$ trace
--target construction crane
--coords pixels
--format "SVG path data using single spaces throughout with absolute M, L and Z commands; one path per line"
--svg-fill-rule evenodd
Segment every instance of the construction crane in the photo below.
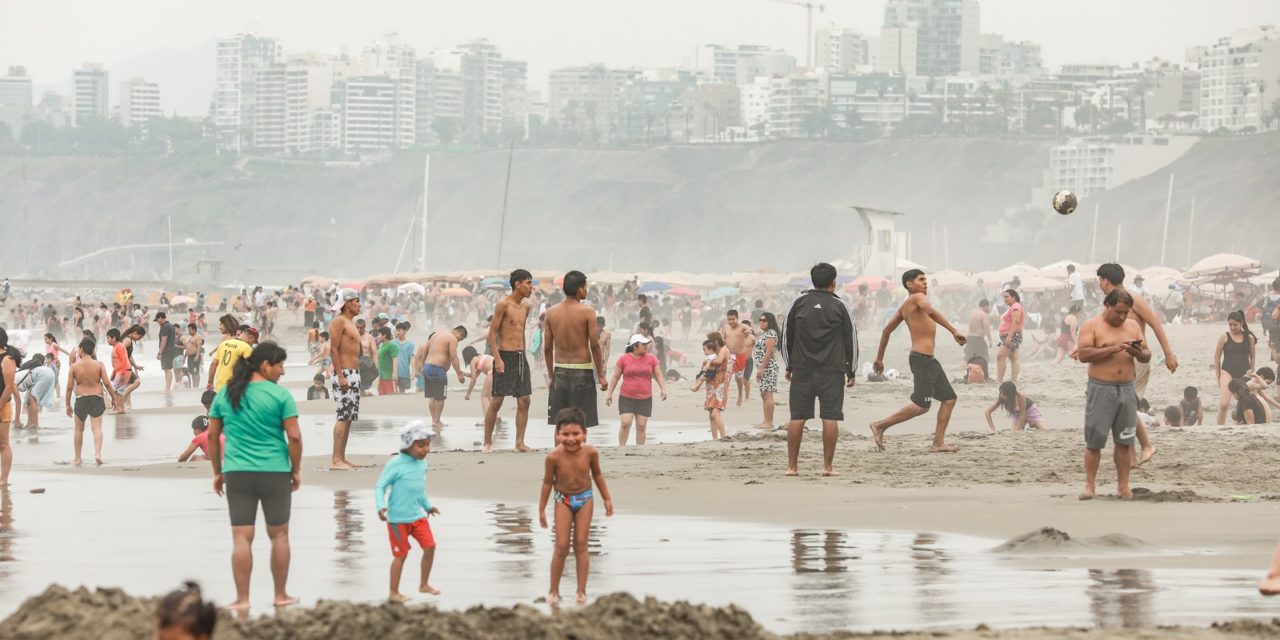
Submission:
M 806 68 L 812 69 L 812 63 L 813 49 L 812 38 L 813 12 L 815 7 L 819 13 L 824 12 L 825 8 L 823 4 L 805 0 L 774 0 L 772 1 L 794 6 L 802 7 L 807 10 L 805 34 L 806 50 Z

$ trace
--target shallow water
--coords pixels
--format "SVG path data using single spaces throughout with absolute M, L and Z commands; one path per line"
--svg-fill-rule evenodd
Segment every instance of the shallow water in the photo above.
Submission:
M 617 517 L 606 519 L 598 508 L 592 530 L 590 593 L 626 590 L 636 595 L 742 606 L 772 631 L 902 629 L 990 626 L 1077 625 L 1140 627 L 1168 624 L 1204 624 L 1226 618 L 1275 616 L 1278 607 L 1254 595 L 1255 574 L 1236 571 L 1027 569 L 989 552 L 999 541 L 967 536 L 926 533 L 798 529 L 691 518 L 632 515 L 621 504 Z M 200 580 L 213 599 L 225 603 L 233 593 L 229 568 L 230 538 L 225 506 L 205 480 L 82 479 L 66 474 L 23 473 L 20 485 L 0 494 L 0 611 L 6 614 L 51 582 L 124 587 L 138 593 L 162 593 L 186 577 Z M 432 496 L 444 514 L 431 522 L 440 548 L 431 582 L 445 593 L 429 600 L 445 608 L 528 603 L 546 593 L 552 540 L 550 532 L 538 528 L 535 504 L 493 504 Z M 309 604 L 321 598 L 376 601 L 384 597 L 390 556 L 385 527 L 375 516 L 371 490 L 339 491 L 306 486 L 293 496 L 291 590 Z M 258 533 L 252 598 L 256 612 L 269 611 L 270 587 L 265 533 Z M 418 577 L 416 549 L 406 568 L 402 588 L 411 592 Z M 569 560 L 561 592 L 572 596 L 574 563 Z M 47 493 L 28 493 L 38 485 Z

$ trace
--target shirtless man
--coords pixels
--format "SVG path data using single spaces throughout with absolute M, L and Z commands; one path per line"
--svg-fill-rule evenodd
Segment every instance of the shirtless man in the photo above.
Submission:
M 202 349 L 205 339 L 197 333 L 197 327 L 193 322 L 187 325 L 188 333 L 183 343 L 184 352 L 186 359 L 186 373 L 190 387 L 195 388 L 197 381 L 202 369 Z
M 356 330 L 359 340 L 359 355 L 357 361 L 357 367 L 361 375 L 360 392 L 364 395 L 370 395 L 370 389 L 377 380 L 376 355 L 378 346 L 372 333 L 367 331 L 364 318 L 356 318 L 355 323 Z
M 331 346 L 331 357 L 333 365 L 332 392 L 336 405 L 336 420 L 334 430 L 331 470 L 350 470 L 355 468 L 345 454 L 351 423 L 358 420 L 361 390 L 361 376 L 359 364 L 362 347 L 354 319 L 359 314 L 361 306 L 359 294 L 352 289 L 341 289 L 329 311 L 337 314 L 330 326 Z
M 749 328 L 740 322 L 737 310 L 731 309 L 726 312 L 726 317 L 721 327 L 721 333 L 732 356 L 731 360 L 733 377 L 736 381 L 737 395 L 737 405 L 741 406 L 744 399 L 744 394 L 748 392 L 749 379 L 745 375 L 749 355 L 752 344 Z
M 515 450 L 525 452 L 533 450 L 524 443 L 531 395 L 531 373 L 526 355 L 525 330 L 530 309 L 528 299 L 533 292 L 532 275 L 526 269 L 515 269 L 510 275 L 511 293 L 498 302 L 495 307 L 488 331 L 487 344 L 489 353 L 493 354 L 492 399 L 485 411 L 483 453 L 492 452 L 493 434 L 504 397 L 515 396 L 517 404 Z
M 957 447 L 945 443 L 945 434 L 957 397 L 941 365 L 934 357 L 936 328 L 941 326 L 952 334 L 957 344 L 964 346 L 967 341 L 927 299 L 928 285 L 926 275 L 918 268 L 903 273 L 902 282 L 909 293 L 907 299 L 889 320 L 883 330 L 873 368 L 877 374 L 884 372 L 883 359 L 891 333 L 905 320 L 909 330 L 912 344 L 909 361 L 914 387 L 910 403 L 883 420 L 871 423 L 870 427 L 877 449 L 884 450 L 884 432 L 892 426 L 927 413 L 933 399 L 941 401 L 930 453 L 946 453 L 958 451 Z
M 102 465 L 102 416 L 106 409 L 103 394 L 104 389 L 111 398 L 113 408 L 119 406 L 119 397 L 111 383 L 105 365 L 95 359 L 95 342 L 85 337 L 79 344 L 80 357 L 70 366 L 65 395 L 67 417 L 74 417 L 74 432 L 73 441 L 74 457 L 73 464 L 80 466 L 85 422 L 90 419 L 94 442 L 96 464 Z M 73 393 L 75 397 L 74 410 L 72 403 Z
M 548 393 L 548 424 L 555 424 L 555 418 L 560 411 L 569 407 L 579 408 L 586 417 L 583 427 L 587 428 L 599 425 L 596 398 L 596 386 L 607 392 L 608 386 L 596 325 L 595 311 L 580 302 L 586 297 L 587 281 L 583 272 L 573 270 L 564 275 L 562 289 L 567 299 L 546 310 L 544 327 L 544 354 L 549 382 Z
M 990 304 L 988 300 L 984 299 L 979 302 L 977 307 L 972 310 L 969 316 L 969 322 L 964 355 L 966 364 L 976 357 L 980 357 L 984 360 L 982 366 L 984 378 L 989 378 L 988 366 L 990 359 L 989 349 L 991 334 Z
M 432 419 L 432 427 L 437 428 L 446 426 L 441 420 L 442 413 L 447 395 L 448 373 L 450 366 L 455 370 L 460 383 L 465 382 L 466 378 L 461 368 L 458 352 L 459 341 L 466 338 L 467 330 L 462 326 L 457 326 L 451 331 L 437 331 L 422 345 L 418 347 L 413 360 L 413 370 L 422 372 L 424 380 L 424 396 L 429 399 L 429 408 Z
M 1163 327 L 1156 317 L 1149 303 L 1141 297 L 1133 295 L 1130 319 L 1136 322 L 1141 333 L 1139 337 L 1145 341 L 1146 327 L 1151 327 L 1163 352 L 1166 365 L 1171 374 L 1178 368 L 1178 361 L 1172 350 Z M 1126 275 L 1122 266 L 1114 263 L 1107 263 L 1099 266 L 1097 273 L 1099 286 L 1104 295 L 1108 295 L 1113 289 L 1127 292 L 1123 284 Z M 1140 420 L 1137 426 L 1137 437 L 1141 449 L 1136 466 L 1140 466 L 1150 460 L 1156 454 L 1156 449 L 1151 443 L 1144 424 Z M 1141 360 L 1136 366 L 1134 385 L 1139 398 L 1144 398 L 1150 375 L 1150 362 Z
M 1135 386 L 1136 371 L 1135 362 L 1149 362 L 1153 355 L 1144 342 L 1142 328 L 1130 314 L 1136 298 L 1122 289 L 1113 289 L 1106 294 L 1103 314 L 1085 322 L 1079 334 L 1078 360 L 1088 365 L 1088 380 L 1085 411 L 1085 490 L 1079 496 L 1081 500 L 1093 499 L 1096 490 L 1095 481 L 1101 458 L 1101 450 L 1106 444 L 1108 433 L 1112 434 L 1114 445 L 1113 459 L 1117 470 L 1117 491 L 1120 498 L 1130 498 L 1129 473 L 1135 434 L 1140 422 L 1137 418 L 1138 395 Z

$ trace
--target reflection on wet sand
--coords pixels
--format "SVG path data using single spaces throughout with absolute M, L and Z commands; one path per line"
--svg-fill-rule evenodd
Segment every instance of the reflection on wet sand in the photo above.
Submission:
M 862 558 L 844 530 L 811 530 L 797 529 L 791 531 L 791 563 L 794 576 L 792 598 L 798 614 L 802 619 L 829 618 L 842 628 L 856 625 L 853 604 L 857 595 L 857 568 L 849 565 Z
M 113 424 L 113 438 L 119 440 L 129 440 L 135 438 L 138 434 L 138 425 L 133 416 L 126 414 L 111 415 L 104 416 L 104 422 L 111 417 Z M 104 451 L 104 457 L 108 454 Z
M 1091 568 L 1088 572 L 1089 581 L 1087 591 L 1094 625 L 1101 627 L 1115 627 L 1134 628 L 1152 625 L 1152 606 L 1156 588 L 1151 571 L 1140 569 L 1097 570 Z
M 499 559 L 499 570 L 504 576 L 530 580 L 534 574 L 534 565 L 535 541 L 533 527 L 532 509 L 527 506 L 512 506 L 500 503 L 495 505 L 486 512 L 491 517 L 493 525 L 498 530 L 490 537 L 500 553 L 516 557 Z
M 951 618 L 955 614 L 956 604 L 942 584 L 951 571 L 946 565 L 951 559 L 945 548 L 939 545 L 937 535 L 932 533 L 917 533 L 913 539 L 910 550 L 910 556 L 913 562 L 916 588 L 919 597 L 917 604 L 921 614 L 926 621 L 933 623 L 939 623 Z
M 361 510 L 352 506 L 354 503 L 348 490 L 335 490 L 333 506 L 335 529 L 334 538 L 337 543 L 335 547 L 337 553 L 334 559 L 334 565 L 338 570 L 334 581 L 343 585 L 354 585 L 359 582 L 355 572 L 360 569 L 365 554 L 363 550 L 364 517 Z
M 12 501 L 9 488 L 5 486 L 0 486 L 0 578 L 8 578 L 11 573 L 8 567 L 8 563 L 15 561 L 14 550 L 14 543 L 17 536 L 13 526 L 13 512 Z

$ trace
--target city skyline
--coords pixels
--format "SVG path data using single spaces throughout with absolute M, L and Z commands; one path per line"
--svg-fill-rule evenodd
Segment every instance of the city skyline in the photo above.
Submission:
M 772 0 L 709 0 L 684 4 L 668 0 L 655 0 L 640 10 L 630 4 L 573 2 L 546 6 L 487 0 L 452 8 L 442 21 L 433 8 L 385 3 L 353 15 L 337 2 L 304 3 L 282 2 L 260 7 L 234 0 L 219 11 L 169 16 L 152 0 L 131 3 L 127 10 L 74 0 L 9 6 L 11 18 L 0 25 L 0 66 L 23 65 L 40 90 L 71 85 L 71 72 L 86 62 L 100 62 L 109 69 L 161 49 L 192 50 L 235 32 L 250 30 L 280 40 L 289 52 L 353 52 L 391 31 L 405 43 L 422 51 L 449 49 L 473 38 L 488 38 L 513 58 L 529 61 L 529 87 L 546 95 L 549 74 L 554 69 L 597 62 L 616 67 L 668 67 L 680 65 L 695 45 L 712 42 L 761 44 L 786 50 L 802 62 L 805 56 L 804 10 Z M 1072 1 L 1061 16 L 1043 10 L 1047 3 L 981 0 L 981 32 L 1040 43 L 1046 65 L 1104 61 L 1122 65 L 1158 57 L 1181 63 L 1186 48 L 1208 45 L 1244 26 L 1280 22 L 1280 4 L 1263 0 L 1228 0 L 1213 4 L 1190 0 L 1137 0 L 1114 6 L 1101 0 Z M 815 14 L 815 29 L 832 26 L 850 28 L 875 37 L 883 21 L 884 1 L 830 5 L 824 14 Z M 1161 22 L 1159 30 L 1132 31 L 1154 17 Z M 166 17 L 163 29 L 147 24 L 158 14 Z M 63 24 L 61 29 L 30 29 L 30 24 Z M 205 115 L 184 108 L 182 115 Z M 77 15 L 78 21 L 66 22 L 65 15 Z

